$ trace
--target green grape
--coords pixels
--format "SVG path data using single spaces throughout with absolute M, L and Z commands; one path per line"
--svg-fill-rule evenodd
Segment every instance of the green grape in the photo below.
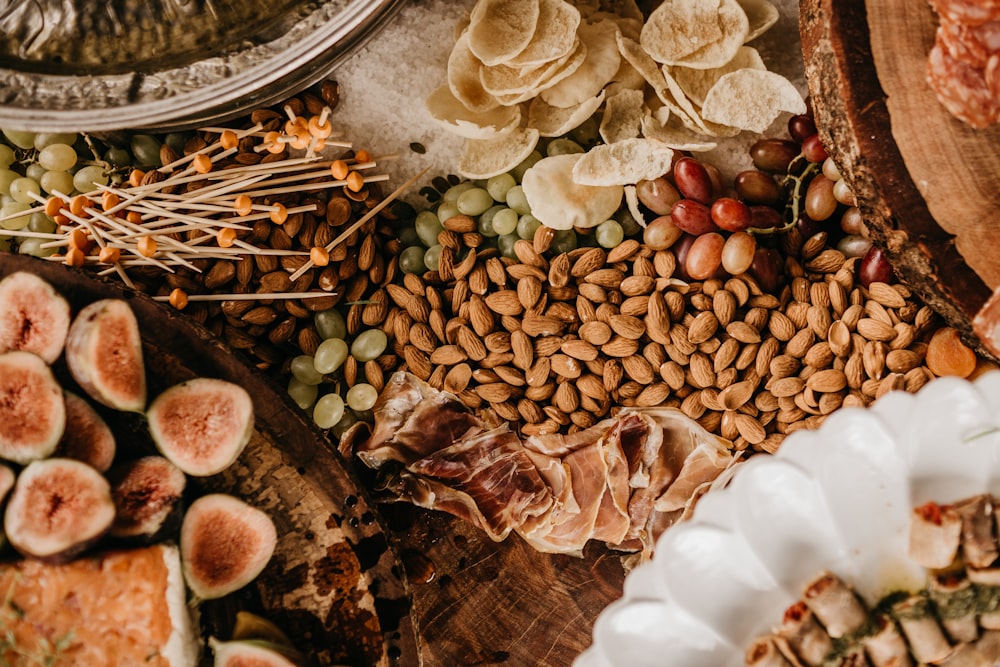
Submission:
M 42 211 L 34 211 L 29 218 L 28 228 L 30 231 L 38 233 L 53 233 L 57 227 L 56 223 L 46 214 Z
M 619 212 L 615 214 L 614 218 L 622 226 L 625 237 L 631 237 L 636 236 L 642 233 L 643 227 L 634 218 L 627 208 L 623 207 Z
M 19 148 L 26 149 L 30 149 L 34 147 L 35 133 L 8 129 L 3 129 L 3 134 L 8 140 L 10 143 Z
M 593 235 L 601 247 L 609 249 L 618 246 L 624 239 L 624 231 L 622 226 L 617 220 L 607 220 L 599 225 Z
M 388 342 L 386 334 L 380 329 L 369 329 L 356 336 L 351 345 L 351 353 L 358 361 L 363 362 L 373 360 L 382 355 L 386 349 Z
M 525 214 L 520 217 L 517 226 L 517 234 L 521 239 L 532 240 L 537 230 L 543 224 L 530 214 Z
M 25 177 L 14 179 L 9 188 L 11 197 L 17 202 L 25 204 L 34 204 L 35 200 L 32 195 L 39 196 L 41 191 L 38 182 L 31 178 Z
M 32 208 L 30 204 L 15 202 L 3 204 L 0 208 L 0 227 L 9 230 L 20 230 L 27 226 L 30 221 L 30 213 L 25 213 Z
M 106 152 L 104 156 L 104 160 L 115 166 L 124 166 L 131 165 L 133 161 L 130 152 L 126 149 L 118 147 L 111 147 Z
M 535 150 L 523 161 L 510 172 L 519 183 L 522 179 L 525 171 L 543 158 L 539 151 Z
M 510 208 L 506 208 L 496 213 L 493 218 L 493 227 L 498 235 L 512 234 L 517 230 L 519 219 L 517 212 Z
M 517 184 L 515 178 L 509 173 L 504 173 L 489 178 L 486 183 L 486 188 L 493 199 L 497 202 L 506 202 L 507 192 Z
M 146 134 L 137 134 L 132 137 L 130 145 L 131 151 L 137 163 L 144 166 L 160 167 L 162 164 L 160 157 L 160 142 L 156 137 Z
M 69 170 L 76 164 L 78 156 L 72 146 L 62 143 L 55 143 L 47 146 L 40 151 L 37 158 L 38 163 L 43 166 L 46 170 L 63 171 Z
M 75 173 L 73 177 L 74 185 L 75 189 L 82 193 L 87 193 L 96 190 L 98 186 L 108 185 L 109 179 L 102 168 L 98 166 L 84 166 Z
M 358 383 L 349 389 L 346 396 L 347 404 L 352 410 L 363 412 L 371 409 L 377 400 L 378 396 L 378 392 L 373 385 L 365 383 Z
M 561 230 L 556 232 L 552 242 L 551 248 L 553 252 L 559 254 L 569 252 L 573 250 L 577 247 L 577 234 L 573 229 Z
M 479 216 L 478 221 L 478 229 L 479 233 L 488 238 L 496 237 L 498 234 L 493 226 L 493 218 L 496 213 L 507 208 L 502 204 L 496 204 L 488 209 Z
M 409 246 L 400 254 L 399 261 L 399 269 L 406 273 L 423 274 L 427 269 L 424 260 L 425 249 L 420 246 Z
M 5 144 L 0 143 L 0 169 L 9 169 L 10 165 L 15 161 L 15 156 L 12 148 L 11 148 Z
M 468 190 L 476 187 L 473 182 L 463 182 L 452 186 L 443 193 L 442 200 L 444 202 L 455 203 L 461 194 Z
M 343 418 L 345 406 L 343 399 L 337 393 L 328 393 L 318 399 L 313 409 L 313 419 L 315 424 L 322 429 L 329 429 L 335 425 Z
M 585 151 L 581 145 L 571 139 L 565 138 L 559 138 L 551 141 L 546 148 L 547 156 L 555 156 L 569 154 L 585 153 Z
M 405 246 L 417 245 L 421 243 L 420 239 L 415 228 L 411 226 L 412 227 L 405 227 L 400 230 L 397 235 L 398 240 Z
M 39 181 L 42 176 L 46 171 L 44 167 L 36 162 L 29 164 L 25 171 L 25 176 L 30 179 L 37 181 Z
M 53 247 L 45 248 L 41 246 L 49 240 L 34 238 L 23 238 L 18 245 L 18 254 L 27 255 L 42 258 L 51 256 L 57 253 L 58 248 Z M 9 249 L 10 240 L 4 240 L 3 244 L 7 245 L 4 250 Z
M 522 187 L 519 185 L 510 189 L 507 194 L 506 202 L 509 207 L 514 210 L 520 215 L 530 214 L 531 210 L 523 191 Z
M 176 153 L 179 155 L 184 155 L 184 147 L 188 140 L 189 136 L 187 133 L 181 132 L 173 132 L 166 135 L 164 142 L 166 144 Z
M 583 146 L 591 145 L 597 141 L 599 137 L 599 130 L 600 122 L 597 115 L 591 117 L 575 128 L 568 133 L 568 137 Z
M 437 271 L 439 267 L 439 260 L 442 249 L 442 245 L 433 245 L 425 252 L 423 261 L 428 270 L 433 271 Z
M 478 216 L 490 208 L 494 203 L 494 199 L 486 189 L 480 188 L 471 188 L 462 193 L 456 202 L 456 204 L 460 213 L 471 216 Z
M 307 355 L 298 355 L 292 359 L 290 366 L 291 374 L 298 380 L 306 384 L 319 385 L 323 379 L 323 375 L 316 371 L 314 364 L 314 357 Z
M 442 202 L 437 209 L 437 217 L 441 223 L 459 214 L 459 212 L 456 202 Z
M 516 259 L 516 255 L 514 252 L 514 245 L 521 238 L 516 234 L 508 234 L 506 235 L 502 235 L 497 238 L 498 243 L 498 247 L 502 255 L 512 259 Z
M 414 226 L 418 237 L 425 247 L 430 247 L 438 244 L 438 236 L 444 229 L 442 224 L 443 220 L 432 211 L 423 211 L 417 216 Z
M 287 389 L 288 394 L 300 409 L 306 410 L 312 407 L 316 400 L 318 395 L 318 385 L 303 383 L 293 376 L 289 381 Z
M 348 345 L 343 339 L 337 338 L 329 338 L 320 343 L 316 350 L 313 360 L 314 369 L 317 373 L 326 374 L 335 372 L 344 362 L 348 355 Z
M 322 339 L 338 338 L 342 339 L 346 338 L 347 332 L 345 320 L 340 312 L 335 307 L 319 312 L 314 315 L 314 324 L 317 332 Z
M 13 181 L 22 177 L 18 173 L 8 169 L 0 170 L 0 195 L 10 195 L 10 186 Z
M 77 133 L 51 133 L 43 132 L 35 135 L 33 142 L 34 148 L 40 151 L 51 145 L 60 144 L 72 145 L 76 142 L 78 137 Z
M 40 185 L 42 190 L 51 194 L 57 192 L 64 194 L 70 194 L 74 189 L 74 180 L 72 175 L 65 171 L 46 171 L 39 180 Z
M 348 429 L 359 421 L 352 411 L 347 410 L 343 415 L 339 422 L 334 426 L 330 430 L 331 435 L 338 439 L 339 439 L 345 434 Z

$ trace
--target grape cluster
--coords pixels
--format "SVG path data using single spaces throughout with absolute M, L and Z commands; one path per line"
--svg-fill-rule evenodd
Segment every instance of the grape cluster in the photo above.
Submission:
M 23 230 L 44 234 L 55 233 L 59 221 L 37 208 L 46 196 L 58 193 L 69 196 L 82 193 L 93 193 L 97 188 L 119 180 L 131 165 L 161 166 L 161 139 L 149 134 L 135 134 L 128 138 L 128 148 L 96 141 L 77 133 L 38 133 L 3 129 L 0 144 L 0 250 L 15 250 L 19 253 L 42 257 L 53 255 L 59 248 L 48 247 L 44 239 L 35 237 L 23 238 L 2 234 L 2 230 L 18 231 Z M 165 141 L 182 149 L 187 136 L 179 133 L 165 136 Z

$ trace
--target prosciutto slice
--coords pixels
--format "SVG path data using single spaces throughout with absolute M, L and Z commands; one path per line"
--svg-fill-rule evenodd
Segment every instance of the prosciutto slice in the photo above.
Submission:
M 369 467 L 387 472 L 386 488 L 397 500 L 451 513 L 473 523 L 498 542 L 514 531 L 540 552 L 580 554 L 589 540 L 599 540 L 614 548 L 649 555 L 660 532 L 688 511 L 694 499 L 735 462 L 729 442 L 713 436 L 676 409 L 629 409 L 573 435 L 532 436 L 522 440 L 506 427 L 483 423 L 451 394 L 435 390 L 414 376 L 400 371 L 391 378 L 374 408 L 374 426 L 358 425 L 340 441 L 344 456 L 355 454 Z

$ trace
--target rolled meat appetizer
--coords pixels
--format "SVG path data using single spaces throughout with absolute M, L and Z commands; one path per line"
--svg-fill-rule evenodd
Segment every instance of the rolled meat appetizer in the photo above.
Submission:
M 969 580 L 974 584 L 986 588 L 1000 588 L 1000 567 L 978 569 L 974 568 L 967 568 L 966 572 Z M 980 604 L 978 620 L 980 626 L 985 629 L 992 630 L 1000 630 L 1000 602 L 995 601 L 992 603 Z
M 922 595 L 913 595 L 893 605 L 892 611 L 910 647 L 912 656 L 920 663 L 936 664 L 948 658 L 953 653 L 953 648 L 944 633 L 943 629 L 935 617 L 930 600 Z
M 981 494 L 958 502 L 954 506 L 961 519 L 962 525 L 961 543 L 963 558 L 966 564 L 978 568 L 986 568 L 995 562 L 999 555 L 994 526 L 994 510 L 991 497 L 985 494 Z
M 862 642 L 872 667 L 912 667 L 913 663 L 906 643 L 892 618 L 885 615 L 880 615 L 875 620 L 875 629 L 874 633 L 865 637 Z
M 953 506 L 929 502 L 915 508 L 911 514 L 908 547 L 910 557 L 923 567 L 941 569 L 950 566 L 956 558 L 962 535 L 962 520 Z
M 985 630 L 975 644 L 977 650 L 992 664 L 1000 664 L 1000 631 L 990 630 Z
M 829 572 L 823 572 L 806 586 L 802 599 L 824 627 L 829 636 L 835 639 L 842 637 L 861 628 L 867 619 L 867 611 L 853 591 L 837 576 Z
M 745 655 L 745 664 L 751 667 L 799 667 L 794 663 L 789 661 L 778 647 L 779 639 L 773 636 L 766 636 L 756 639 L 750 646 Z
M 952 573 L 931 577 L 928 585 L 929 595 L 937 611 L 937 615 L 949 639 L 955 643 L 969 643 L 977 641 L 979 633 L 976 609 L 976 592 L 970 580 L 961 573 Z
M 943 667 L 991 667 L 994 663 L 986 659 L 974 645 L 970 644 L 960 644 L 954 648 L 953 653 L 943 661 L 937 664 Z
M 786 610 L 781 626 L 777 630 L 777 635 L 786 640 L 789 648 L 802 663 L 809 667 L 817 667 L 824 664 L 824 660 L 833 648 L 833 641 L 816 619 L 813 613 L 804 602 L 798 601 Z

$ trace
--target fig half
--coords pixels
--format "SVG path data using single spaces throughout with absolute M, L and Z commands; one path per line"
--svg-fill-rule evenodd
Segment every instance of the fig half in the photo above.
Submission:
M 88 396 L 105 406 L 124 411 L 142 412 L 146 404 L 146 384 L 140 332 L 134 313 L 126 302 L 120 299 L 103 299 L 83 307 L 70 326 L 65 347 L 66 362 L 72 376 Z
M 32 353 L 21 351 L 13 351 L 0 355 L 0 458 L 17 463 L 23 464 L 50 456 L 55 450 L 64 432 L 66 420 L 66 412 L 62 389 L 54 377 L 48 365 L 39 357 Z
M 74 459 L 88 464 L 100 472 L 106 472 L 112 465 L 116 451 L 116 445 L 114 435 L 107 424 L 86 399 L 69 392 L 63 392 L 66 412 L 66 423 L 62 438 L 56 449 L 55 454 L 60 457 Z
M 161 533 L 170 518 L 178 512 L 186 484 L 186 477 L 183 472 L 163 456 L 146 456 L 116 467 L 108 476 L 112 487 L 112 496 L 116 509 L 116 515 L 111 530 L 111 536 L 125 538 L 138 538 L 151 540 Z
M 185 473 L 194 476 L 208 476 L 218 473 L 230 466 L 242 452 L 253 433 L 254 417 L 252 399 L 242 387 L 227 381 L 210 378 L 197 378 L 172 386 L 154 399 L 147 413 L 150 434 L 161 453 Z
M 193 502 L 185 514 L 181 528 L 180 545 L 184 576 L 193 594 L 201 600 L 217 599 L 246 586 L 258 576 L 270 560 L 277 543 L 277 532 L 273 522 L 267 514 L 230 495 L 222 494 L 209 494 Z
M 235 641 L 223 642 L 210 637 L 209 644 L 214 654 L 214 667 L 298 667 L 300 663 L 292 660 L 284 653 L 266 642 L 252 640 L 248 641 Z
M 100 473 L 82 462 L 60 458 L 52 458 L 31 463 L 19 474 L 4 514 L 4 526 L 9 543 L 22 555 L 52 562 L 67 562 L 93 544 L 110 529 L 115 515 L 115 508 L 108 483 Z
M 71 319 L 69 303 L 48 282 L 32 273 L 21 271 L 10 274 L 0 281 L 0 353 L 16 350 L 34 353 L 47 363 L 52 364 L 63 351 Z

